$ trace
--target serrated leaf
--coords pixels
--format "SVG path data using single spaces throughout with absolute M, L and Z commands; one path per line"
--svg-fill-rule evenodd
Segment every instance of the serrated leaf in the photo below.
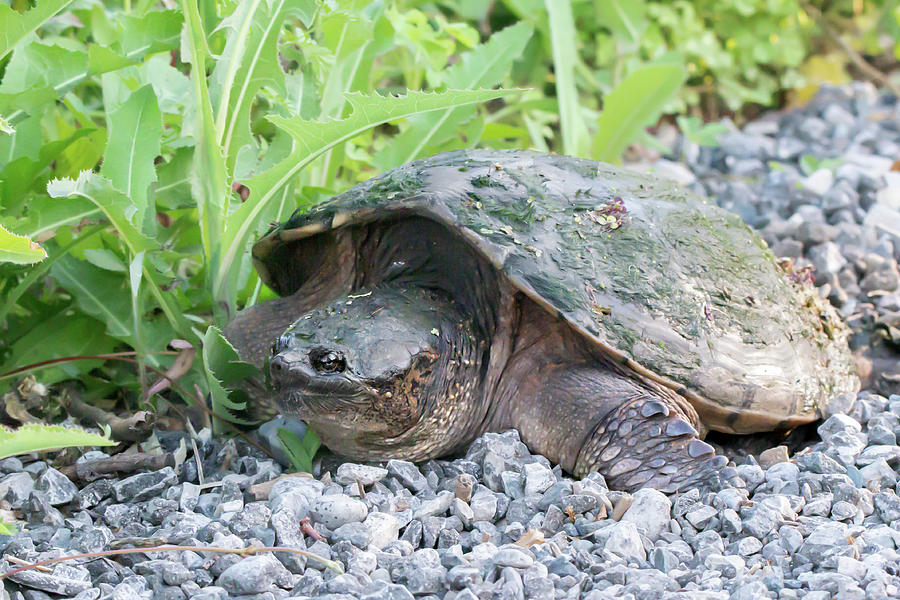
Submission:
M 10 262 L 16 264 L 31 264 L 43 260 L 47 255 L 46 251 L 38 244 L 32 241 L 26 236 L 17 235 L 0 226 L 0 262 Z
M 28 203 L 28 215 L 16 228 L 30 237 L 37 237 L 43 233 L 55 231 L 61 227 L 69 225 L 75 225 L 86 219 L 102 217 L 102 212 L 95 204 L 84 198 L 74 198 L 63 200 L 38 196 L 30 199 Z
M 4 57 L 17 43 L 33 32 L 45 22 L 71 4 L 73 0 L 41 0 L 37 5 L 24 13 L 18 13 L 7 5 L 0 5 L 0 60 Z
M 239 390 L 228 390 L 227 386 L 247 378 L 258 376 L 260 372 L 255 367 L 240 360 L 237 352 L 216 326 L 210 326 L 202 338 L 202 361 L 206 380 L 210 394 L 213 412 L 218 416 L 238 424 L 251 425 L 251 422 L 241 418 L 235 413 L 245 410 L 248 397 Z
M 73 297 L 76 303 L 83 312 L 94 317 L 105 324 L 109 335 L 127 341 L 132 340 L 131 315 L 131 301 L 126 287 L 127 281 L 120 275 L 95 267 L 87 262 L 79 260 L 71 256 L 65 256 L 51 266 L 50 273 Z
M 412 92 L 400 97 L 358 94 L 347 94 L 347 100 L 354 110 L 344 119 L 319 121 L 271 116 L 267 118 L 294 139 L 294 149 L 289 156 L 270 169 L 250 179 L 246 184 L 251 190 L 251 196 L 227 219 L 225 231 L 218 244 L 217 257 L 213 264 L 213 281 L 212 290 L 214 301 L 233 306 L 241 257 L 260 225 L 260 216 L 279 193 L 298 173 L 323 152 L 377 125 L 423 112 L 445 109 L 515 94 L 520 90 L 450 90 L 440 93 Z
M 520 22 L 493 34 L 487 42 L 462 55 L 460 62 L 447 69 L 444 80 L 449 88 L 467 89 L 488 88 L 500 84 L 510 70 L 514 61 L 519 57 L 530 39 L 534 28 L 526 22 Z M 386 170 L 423 156 L 430 147 L 446 142 L 448 138 L 456 135 L 460 124 L 469 121 L 477 110 L 472 105 L 418 115 L 411 119 L 410 126 L 375 156 L 374 164 L 381 170 Z
M 0 459 L 11 456 L 68 447 L 91 446 L 114 446 L 118 442 L 111 440 L 108 425 L 103 435 L 80 428 L 55 425 L 35 424 L 27 424 L 13 430 L 0 425 Z
M 81 138 L 94 132 L 95 128 L 80 128 L 68 137 L 51 141 L 42 146 L 36 159 L 26 156 L 20 157 L 8 163 L 0 172 L 0 197 L 4 206 L 10 208 L 17 204 L 26 202 L 27 193 L 32 190 L 39 180 L 39 175 L 71 145 Z M 28 204 L 30 214 L 36 216 L 36 210 L 32 210 L 30 200 Z M 32 231 L 30 235 L 36 235 Z
M 279 64 L 276 44 L 282 24 L 287 17 L 305 15 L 308 19 L 315 10 L 315 2 L 311 0 L 243 0 L 234 11 L 220 26 L 230 30 L 223 53 L 218 59 L 209 84 L 217 137 L 225 155 L 226 169 L 232 172 L 239 149 L 251 142 L 250 123 L 250 110 L 259 89 L 266 85 L 284 94 L 284 71 Z
M 554 70 L 556 94 L 558 100 L 563 152 L 568 155 L 580 157 L 587 149 L 584 123 L 580 111 L 580 107 L 574 73 L 576 63 L 579 59 L 576 46 L 578 39 L 570 1 L 544 0 L 549 18 L 550 38 Z
M 133 254 L 156 247 L 155 242 L 141 233 L 133 221 L 138 210 L 126 195 L 114 188 L 111 182 L 101 175 L 88 171 L 83 171 L 77 180 L 67 179 L 54 179 L 47 184 L 47 194 L 54 198 L 67 197 L 87 198 L 100 209 L 122 237 Z
M 143 223 L 148 207 L 148 188 L 156 179 L 155 159 L 160 154 L 160 141 L 162 134 L 161 113 L 153 89 L 149 84 L 135 91 L 115 112 L 107 115 L 109 136 L 101 172 L 113 185 L 130 199 L 135 209 L 133 222 L 139 224 Z
M 665 63 L 656 65 L 648 65 L 631 72 L 615 89 L 604 97 L 603 109 L 597 121 L 598 130 L 593 141 L 593 158 L 600 161 L 617 162 L 628 145 L 636 140 L 643 128 L 656 121 L 665 105 L 681 88 L 685 75 L 684 67 L 679 64 Z
M 88 54 L 84 51 L 80 51 L 54 44 L 46 44 L 38 42 L 33 42 L 17 48 L 7 66 L 0 89 L 1 93 L 14 93 L 23 92 L 35 86 L 45 86 L 53 88 L 57 93 L 74 85 L 84 79 L 88 72 Z

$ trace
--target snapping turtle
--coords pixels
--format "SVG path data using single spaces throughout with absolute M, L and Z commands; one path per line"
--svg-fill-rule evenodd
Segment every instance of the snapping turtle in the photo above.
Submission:
M 830 396 L 858 389 L 844 326 L 812 287 L 793 282 L 758 235 L 736 217 L 664 181 L 592 161 L 520 151 L 455 151 L 407 164 L 357 186 L 276 226 L 252 248 L 255 266 L 263 280 L 282 297 L 244 310 L 225 331 L 247 361 L 268 365 L 269 401 L 309 422 L 329 449 L 355 460 L 422 459 L 456 452 L 484 432 L 516 428 L 531 450 L 544 455 L 578 477 L 597 469 L 613 488 L 630 490 L 646 486 L 671 491 L 710 481 L 727 461 L 700 439 L 707 429 L 738 433 L 790 428 L 819 418 Z

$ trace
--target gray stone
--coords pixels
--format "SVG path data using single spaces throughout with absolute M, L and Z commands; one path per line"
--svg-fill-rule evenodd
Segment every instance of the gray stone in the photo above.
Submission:
M 884 523 L 890 523 L 900 519 L 900 498 L 892 491 L 888 492 L 880 492 L 874 495 L 874 505 L 876 513 Z
M 524 549 L 509 547 L 505 547 L 498 550 L 493 559 L 496 565 L 503 567 L 512 567 L 522 569 L 530 567 L 534 562 L 534 558 Z
M 778 463 L 786 462 L 789 460 L 788 449 L 786 446 L 780 445 L 763 451 L 759 456 L 759 464 L 764 468 L 768 468 Z
M 386 466 L 389 474 L 396 478 L 404 486 L 416 493 L 420 492 L 428 487 L 427 480 L 415 464 L 408 461 L 400 460 L 389 460 Z
M 862 452 L 856 459 L 856 464 L 862 466 L 867 465 L 879 460 L 883 460 L 889 464 L 897 464 L 900 460 L 900 447 L 893 445 L 874 445 L 866 448 Z
M 162 496 L 165 489 L 178 484 L 178 478 L 174 470 L 170 467 L 165 467 L 158 471 L 137 474 L 117 482 L 113 484 L 113 492 L 117 501 L 121 503 L 145 501 L 155 496 Z
M 78 490 L 77 486 L 68 479 L 65 475 L 50 466 L 40 474 L 34 484 L 34 489 L 44 492 L 46 498 L 48 503 L 53 506 L 57 506 L 71 502 L 74 498 Z
M 822 439 L 827 442 L 831 441 L 837 433 L 850 433 L 854 434 L 862 432 L 860 423 L 851 417 L 843 414 L 834 414 L 817 427 L 817 431 Z
M 288 589 L 293 583 L 293 578 L 288 570 L 271 555 L 257 555 L 245 558 L 224 570 L 217 580 L 217 585 L 233 595 L 257 594 L 272 590 L 277 586 Z

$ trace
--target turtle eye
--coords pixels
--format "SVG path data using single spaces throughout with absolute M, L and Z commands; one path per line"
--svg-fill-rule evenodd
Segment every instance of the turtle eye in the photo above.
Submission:
M 321 373 L 338 373 L 343 372 L 346 368 L 346 360 L 343 354 L 337 351 L 317 350 L 310 353 L 310 361 L 315 370 Z

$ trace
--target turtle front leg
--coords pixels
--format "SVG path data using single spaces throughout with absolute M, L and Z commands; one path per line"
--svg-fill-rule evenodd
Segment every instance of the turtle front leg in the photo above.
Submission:
M 526 444 L 560 463 L 563 467 L 579 477 L 593 471 L 601 472 L 612 489 L 629 491 L 649 486 L 669 493 L 696 487 L 718 487 L 720 470 L 728 463 L 726 457 L 716 455 L 712 447 L 701 440 L 697 430 L 697 416 L 689 406 L 683 408 L 674 396 L 609 369 L 586 366 L 573 369 L 561 367 L 544 379 L 533 402 L 522 402 L 516 424 Z

